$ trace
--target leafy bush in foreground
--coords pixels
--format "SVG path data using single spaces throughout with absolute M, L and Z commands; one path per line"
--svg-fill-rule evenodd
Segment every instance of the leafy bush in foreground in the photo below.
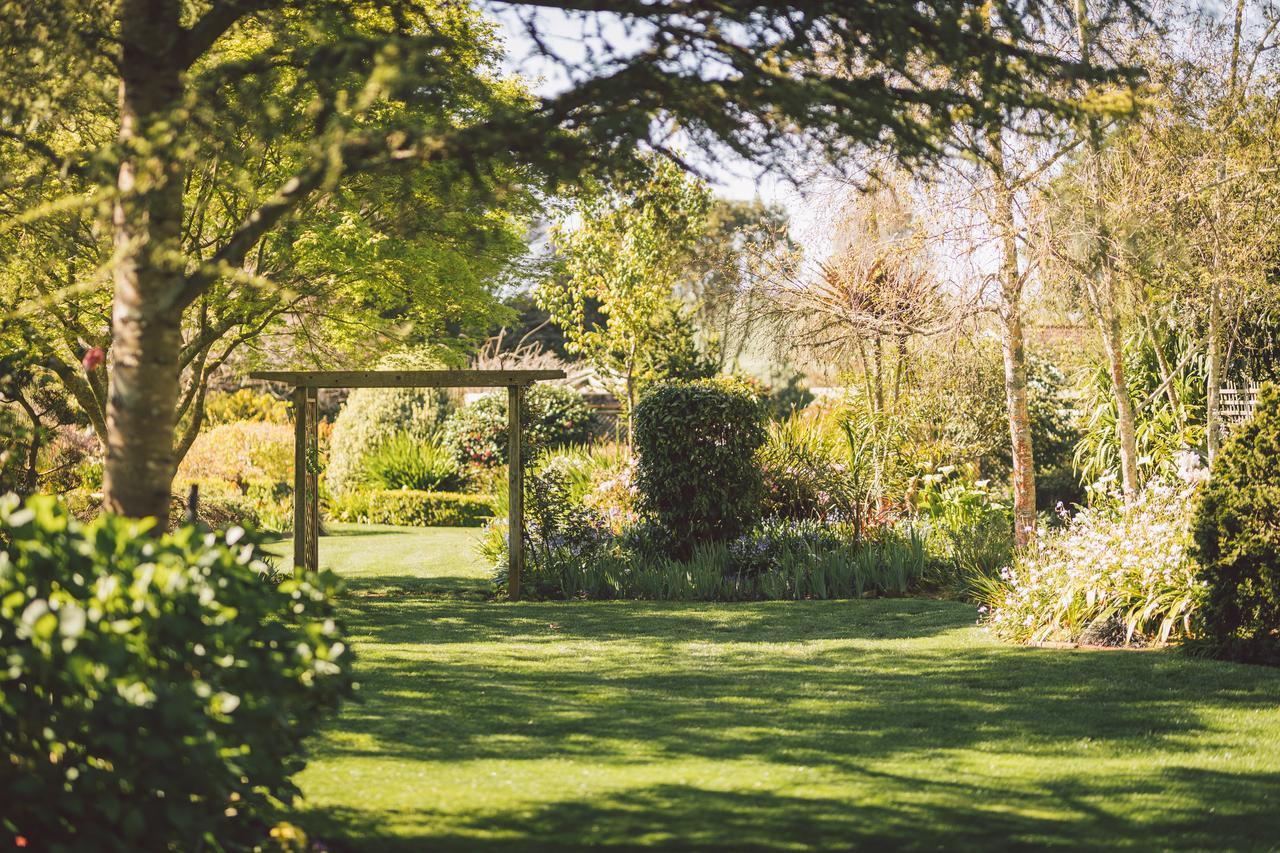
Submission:
M 34 498 L 22 509 L 12 495 L 0 502 L 0 687 L 0 747 L 5 765 L 5 801 L 0 826 L 46 849 L 80 850 L 195 849 L 241 844 L 263 835 L 254 817 L 297 796 L 291 777 L 303 766 L 302 742 L 351 689 L 350 660 L 332 611 L 333 576 L 310 575 L 272 583 L 253 541 L 236 528 L 222 536 L 189 526 L 155 538 L 147 523 L 106 516 L 82 526 L 51 498 Z
M 1164 643 L 1190 633 L 1192 616 L 1205 590 L 1189 554 L 1189 491 L 1152 483 L 1132 508 L 1084 508 L 1061 529 L 1041 529 L 1035 547 L 1017 557 L 1012 567 L 1003 571 L 1001 580 L 986 582 L 982 593 L 989 611 L 985 621 L 991 631 L 1003 638 L 1020 642 L 1085 642 L 1097 644 Z
M 494 514 L 494 500 L 487 496 L 446 492 L 429 492 L 404 489 L 400 490 L 361 490 L 334 497 L 330 503 L 329 513 L 336 521 L 370 524 L 383 524 L 407 526 L 444 526 L 455 527 L 480 526 Z
M 1197 644 L 1214 656 L 1250 662 L 1280 665 L 1280 450 L 1280 390 L 1270 384 L 1262 389 L 1252 421 L 1236 429 L 1215 462 L 1211 476 L 1195 509 L 1194 534 L 1202 578 L 1209 588 L 1199 620 L 1202 632 Z
M 635 443 L 638 456 L 637 479 L 641 510 L 669 532 L 679 554 L 688 555 L 695 544 L 735 539 L 759 519 L 763 484 L 757 453 L 766 440 L 765 410 L 757 394 L 744 383 L 734 380 L 700 380 L 659 384 L 647 392 L 635 410 Z

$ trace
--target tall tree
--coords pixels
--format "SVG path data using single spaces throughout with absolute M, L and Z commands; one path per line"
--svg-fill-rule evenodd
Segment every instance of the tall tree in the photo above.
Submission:
M 671 161 L 651 159 L 652 172 L 645 179 L 583 194 L 570 220 L 558 224 L 552 236 L 564 275 L 548 278 L 539 289 L 539 301 L 566 334 L 569 351 L 584 357 L 617 381 L 625 409 L 629 444 L 641 366 L 660 357 L 659 349 L 669 346 L 670 319 L 680 310 L 674 291 L 688 267 L 690 255 L 705 227 L 705 219 L 710 203 L 710 191 L 702 182 L 689 178 Z M 598 323 L 589 316 L 593 305 L 601 315 Z M 692 344 L 692 324 L 687 324 L 687 344 Z
M 1057 12 L 1052 3 L 935 0 L 888 5 L 871 0 L 679 2 L 560 0 L 506 4 L 523 9 L 554 7 L 581 14 L 613 14 L 632 27 L 642 43 L 597 55 L 558 92 L 530 101 L 494 96 L 492 65 L 475 61 L 478 21 L 468 6 L 417 0 L 389 3 L 329 0 L 57 0 L 47 3 L 8 3 L 0 22 L 0 133 L 16 151 L 40 154 L 51 172 L 83 175 L 85 191 L 20 211 L 9 226 L 24 229 L 43 212 L 81 206 L 94 228 L 111 233 L 112 250 L 99 269 L 112 283 L 110 377 L 106 406 L 106 506 L 133 516 L 164 516 L 169 499 L 181 386 L 183 314 L 218 283 L 238 275 L 257 250 L 301 206 L 358 173 L 408 171 L 427 163 L 456 163 L 461 173 L 493 177 L 495 167 L 532 168 L 554 178 L 575 177 L 592 164 L 616 161 L 675 120 L 693 143 L 759 159 L 786 147 L 799 127 L 807 143 L 833 154 L 875 139 L 911 157 L 935 152 L 939 137 L 958 120 L 981 126 L 1010 106 L 1028 105 L 1068 111 L 1071 104 L 1051 94 L 1051 81 L 1098 72 L 1040 48 L 1022 22 Z M 181 238 L 189 212 L 184 187 L 208 154 L 208 142 L 250 127 L 258 139 L 271 140 L 282 114 L 262 106 L 260 92 L 279 80 L 299 93 L 308 136 L 295 141 L 292 173 L 258 197 L 223 241 L 194 256 Z M 85 98 L 100 100 L 115 92 L 114 139 L 74 132 L 75 113 Z M 986 25 L 989 13 L 1005 24 L 997 37 Z M 70 291 L 87 284 L 77 269 Z M 539 20 L 527 19 L 537 45 Z

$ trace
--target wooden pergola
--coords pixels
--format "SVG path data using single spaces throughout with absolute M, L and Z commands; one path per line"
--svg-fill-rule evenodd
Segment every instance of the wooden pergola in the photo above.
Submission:
M 521 413 L 525 389 L 535 382 L 565 378 L 561 370 L 374 370 L 370 371 L 263 371 L 250 373 L 252 378 L 291 385 L 295 417 L 294 508 L 294 565 L 313 570 L 318 568 L 319 513 L 318 500 L 318 388 L 471 387 L 504 387 L 508 388 L 509 530 L 509 556 L 508 595 L 513 600 L 519 599 L 523 564 L 523 468 L 521 456 Z

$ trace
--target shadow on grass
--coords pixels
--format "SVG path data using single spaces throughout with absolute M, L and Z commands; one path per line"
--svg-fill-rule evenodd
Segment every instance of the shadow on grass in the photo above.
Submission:
M 773 793 L 711 790 L 689 785 L 665 784 L 627 790 L 585 801 L 563 801 L 519 814 L 480 815 L 458 824 L 456 817 L 419 812 L 391 815 L 392 820 L 429 823 L 435 819 L 452 827 L 450 832 L 386 835 L 366 812 L 337 808 L 315 821 L 315 829 L 347 832 L 361 842 L 336 842 L 337 850 L 523 851 L 528 850 L 698 850 L 771 851 L 805 849 L 854 850 L 965 850 L 1106 849 L 1110 848 L 1232 850 L 1271 849 L 1280 827 L 1280 814 L 1273 808 L 1280 789 L 1280 775 L 1176 770 L 1139 781 L 1097 779 L 1086 789 L 1047 782 L 1002 798 L 981 785 L 959 785 L 921 802 L 931 784 L 903 777 L 892 781 L 915 788 L 915 799 L 889 797 L 866 803 Z M 1181 803 L 1165 810 L 1158 824 L 1109 814 L 1097 805 L 1113 798 L 1158 797 Z
M 605 792 L 589 799 L 512 805 L 513 813 L 454 814 L 433 823 L 430 811 L 398 816 L 430 829 L 382 840 L 378 823 L 397 814 L 339 809 L 308 817 L 332 837 L 360 838 L 359 849 L 627 849 L 654 846 L 681 849 L 891 848 L 1093 846 L 1268 848 L 1280 832 L 1280 773 L 1221 772 L 1184 765 L 1242 746 L 1231 720 L 1277 708 L 1280 672 L 1185 658 L 1175 653 L 1050 651 L 998 646 L 974 631 L 972 607 L 919 599 L 722 605 L 629 602 L 512 604 L 353 598 L 346 616 L 360 661 L 364 700 L 348 706 L 335 728 L 354 737 L 321 741 L 315 758 L 374 758 L 423 764 L 499 760 L 520 774 L 522 762 L 564 759 L 599 768 L 621 768 L 692 759 L 810 768 L 883 795 L 851 800 L 667 784 Z M 976 775 L 945 766 L 959 754 L 1013 764 Z M 1137 804 L 1127 813 L 1107 806 L 1118 799 Z
M 493 591 L 492 585 L 487 579 L 461 575 L 439 575 L 425 576 L 404 574 L 406 575 L 383 575 L 372 577 L 349 577 L 344 580 L 345 596 L 357 599 L 394 599 L 402 604 L 404 599 L 423 598 L 459 598 L 472 601 L 486 601 L 492 597 Z

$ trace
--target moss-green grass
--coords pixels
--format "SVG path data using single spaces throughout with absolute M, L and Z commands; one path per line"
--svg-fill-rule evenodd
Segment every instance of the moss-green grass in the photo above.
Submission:
M 958 603 L 913 599 L 716 605 L 644 603 L 499 603 L 479 600 L 485 571 L 464 545 L 474 531 L 349 532 L 322 540 L 322 559 L 353 579 L 343 610 L 359 659 L 361 694 L 314 742 L 310 765 L 298 778 L 307 800 L 295 819 L 335 849 L 424 850 L 721 849 L 725 850 L 1079 848 L 1275 849 L 1280 837 L 1280 671 L 1190 659 L 1175 652 L 1041 651 L 999 644 L 974 625 L 975 609 Z

